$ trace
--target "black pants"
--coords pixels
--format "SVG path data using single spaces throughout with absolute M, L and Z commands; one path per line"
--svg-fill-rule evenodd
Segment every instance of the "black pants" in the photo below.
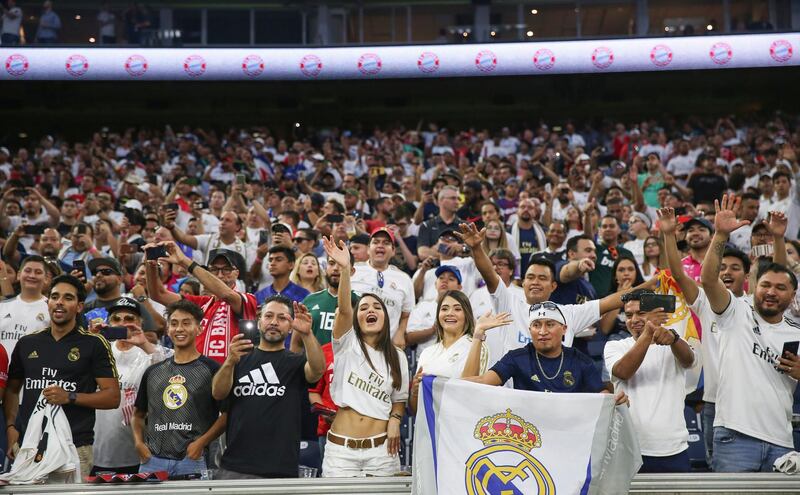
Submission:
M 93 466 L 90 472 L 90 476 L 95 476 L 101 472 L 112 472 L 116 474 L 137 474 L 139 471 L 139 465 L 137 464 L 132 466 L 118 467 L 110 467 L 110 468 L 98 466 Z

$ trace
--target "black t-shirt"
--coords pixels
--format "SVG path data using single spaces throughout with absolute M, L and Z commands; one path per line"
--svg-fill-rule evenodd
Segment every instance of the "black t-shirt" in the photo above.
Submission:
M 713 173 L 696 173 L 690 179 L 687 185 L 693 191 L 693 203 L 696 204 L 702 202 L 712 202 L 720 199 L 727 188 L 727 183 L 724 177 Z
M 235 368 L 232 389 L 228 397 L 227 448 L 221 460 L 221 467 L 233 471 L 260 476 L 277 475 L 297 478 L 301 432 L 301 404 L 310 384 L 306 383 L 304 371 L 306 356 L 284 350 L 267 352 L 257 349 L 241 359 Z
M 136 409 L 147 413 L 146 443 L 152 454 L 158 457 L 178 460 L 185 458 L 188 444 L 207 432 L 219 416 L 220 407 L 211 395 L 212 378 L 220 366 L 216 361 L 202 355 L 195 360 L 187 363 L 176 363 L 174 357 L 151 366 L 143 374 L 135 405 Z
M 53 338 L 50 328 L 36 333 L 23 336 L 18 342 L 13 351 L 9 370 L 9 379 L 18 379 L 22 381 L 23 400 L 15 423 L 23 439 L 27 423 L 43 389 L 50 386 L 59 386 L 68 392 L 93 393 L 97 390 L 96 378 L 118 378 L 113 353 L 107 340 L 102 336 L 90 333 L 78 326 L 58 341 Z M 73 442 L 77 447 L 93 444 L 94 437 L 95 409 L 66 404 L 63 408 L 71 427 Z

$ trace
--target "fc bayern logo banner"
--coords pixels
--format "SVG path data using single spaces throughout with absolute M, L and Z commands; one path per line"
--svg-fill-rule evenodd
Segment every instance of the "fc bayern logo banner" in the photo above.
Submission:
M 731 46 L 727 43 L 719 42 L 712 45 L 709 51 L 709 55 L 711 59 L 715 64 L 720 65 L 724 65 L 729 63 L 733 57 L 733 50 Z
M 606 47 L 598 47 L 593 50 L 591 57 L 592 64 L 596 67 L 600 69 L 604 69 L 610 67 L 614 62 L 614 53 L 610 48 Z
M 79 54 L 75 54 L 68 57 L 65 63 L 66 72 L 70 75 L 74 77 L 80 77 L 87 73 L 89 69 L 89 63 L 88 59 L 84 56 Z
M 190 55 L 184 60 L 183 64 L 183 68 L 187 75 L 191 77 L 200 77 L 206 72 L 207 68 L 207 63 L 204 57 L 200 55 Z
M 669 46 L 662 44 L 660 44 L 653 47 L 650 53 L 650 59 L 652 63 L 658 67 L 665 67 L 671 63 L 673 58 L 673 53 Z
M 420 71 L 424 73 L 433 73 L 438 71 L 440 64 L 440 60 L 437 54 L 433 52 L 428 52 L 426 51 L 421 54 L 417 60 L 417 66 Z
M 781 39 L 773 42 L 770 47 L 770 57 L 777 62 L 783 63 L 791 59 L 793 54 L 793 48 L 791 43 L 786 40 Z
M 522 391 L 430 376 L 425 376 L 422 383 L 414 439 L 413 493 L 430 495 L 559 494 L 627 493 L 632 479 L 642 463 L 638 444 L 627 406 L 616 407 L 611 394 L 556 394 Z
M 262 74 L 265 68 L 265 64 L 263 59 L 258 55 L 252 54 L 245 57 L 242 62 L 242 70 L 247 76 L 252 77 L 256 77 Z
M 554 53 L 550 49 L 544 48 L 536 51 L 533 56 L 533 62 L 535 67 L 540 70 L 549 70 L 553 68 L 555 64 L 556 59 Z
M 306 76 L 311 77 L 315 77 L 321 73 L 323 66 L 321 59 L 317 56 L 312 54 L 310 54 L 301 58 L 299 65 L 301 73 Z
M 132 76 L 137 77 L 144 75 L 148 69 L 148 62 L 146 58 L 141 55 L 136 54 L 127 58 L 125 62 L 124 67 L 127 73 Z
M 29 67 L 29 61 L 24 55 L 15 53 L 9 56 L 6 60 L 5 64 L 5 68 L 8 73 L 13 76 L 22 76 L 28 71 Z
M 358 69 L 362 74 L 369 75 L 374 75 L 380 72 L 382 68 L 382 60 L 376 53 L 365 53 L 358 58 L 357 65 Z
M 475 64 L 476 68 L 483 72 L 491 72 L 495 70 L 498 64 L 498 59 L 494 52 L 490 50 L 482 50 L 476 55 L 475 60 Z

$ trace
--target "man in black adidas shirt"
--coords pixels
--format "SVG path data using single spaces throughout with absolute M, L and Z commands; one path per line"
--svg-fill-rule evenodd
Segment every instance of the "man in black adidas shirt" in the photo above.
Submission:
M 219 400 L 228 399 L 229 420 L 226 434 L 227 448 L 221 460 L 221 468 L 216 475 L 216 479 L 239 479 L 297 477 L 298 473 L 301 426 L 301 410 L 302 398 L 321 377 L 326 367 L 324 355 L 318 342 L 311 330 L 312 318 L 307 308 L 280 295 L 273 295 L 265 301 L 259 322 L 261 338 L 257 349 L 242 333 L 233 337 L 226 360 L 213 380 L 213 396 Z M 299 335 L 306 351 L 305 356 L 284 350 L 284 342 L 291 328 Z
M 41 395 L 50 403 L 62 405 L 70 425 L 74 444 L 78 450 L 82 476 L 88 475 L 92 465 L 92 445 L 94 438 L 95 409 L 113 409 L 119 406 L 120 400 L 119 384 L 113 355 L 108 342 L 102 336 L 90 333 L 78 324 L 77 318 L 83 308 L 85 290 L 81 281 L 70 275 L 62 275 L 53 279 L 48 302 L 51 325 L 43 331 L 21 337 L 12 354 L 8 383 L 3 399 L 8 435 L 8 456 L 13 459 L 17 450 L 17 444 L 23 437 L 30 416 Z M 23 403 L 19 406 L 19 395 L 24 386 Z
M 206 447 L 224 431 L 227 414 L 220 415 L 220 410 L 211 393 L 212 378 L 219 368 L 219 364 L 198 352 L 194 341 L 201 330 L 202 308 L 186 300 L 180 300 L 170 305 L 167 310 L 167 329 L 175 350 L 173 357 L 149 367 L 143 375 L 135 404 L 136 409 L 132 423 L 135 447 L 141 459 L 140 472 L 166 471 L 173 478 L 200 473 L 207 468 L 204 454 Z

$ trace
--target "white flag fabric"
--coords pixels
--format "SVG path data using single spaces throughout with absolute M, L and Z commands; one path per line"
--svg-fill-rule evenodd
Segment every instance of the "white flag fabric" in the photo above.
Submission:
M 628 492 L 632 478 L 641 466 L 641 455 L 627 406 L 616 406 L 611 394 L 570 394 L 531 392 L 477 384 L 461 380 L 426 376 L 422 383 L 414 440 L 413 493 L 422 495 L 443 494 L 493 495 L 564 494 L 616 494 Z

